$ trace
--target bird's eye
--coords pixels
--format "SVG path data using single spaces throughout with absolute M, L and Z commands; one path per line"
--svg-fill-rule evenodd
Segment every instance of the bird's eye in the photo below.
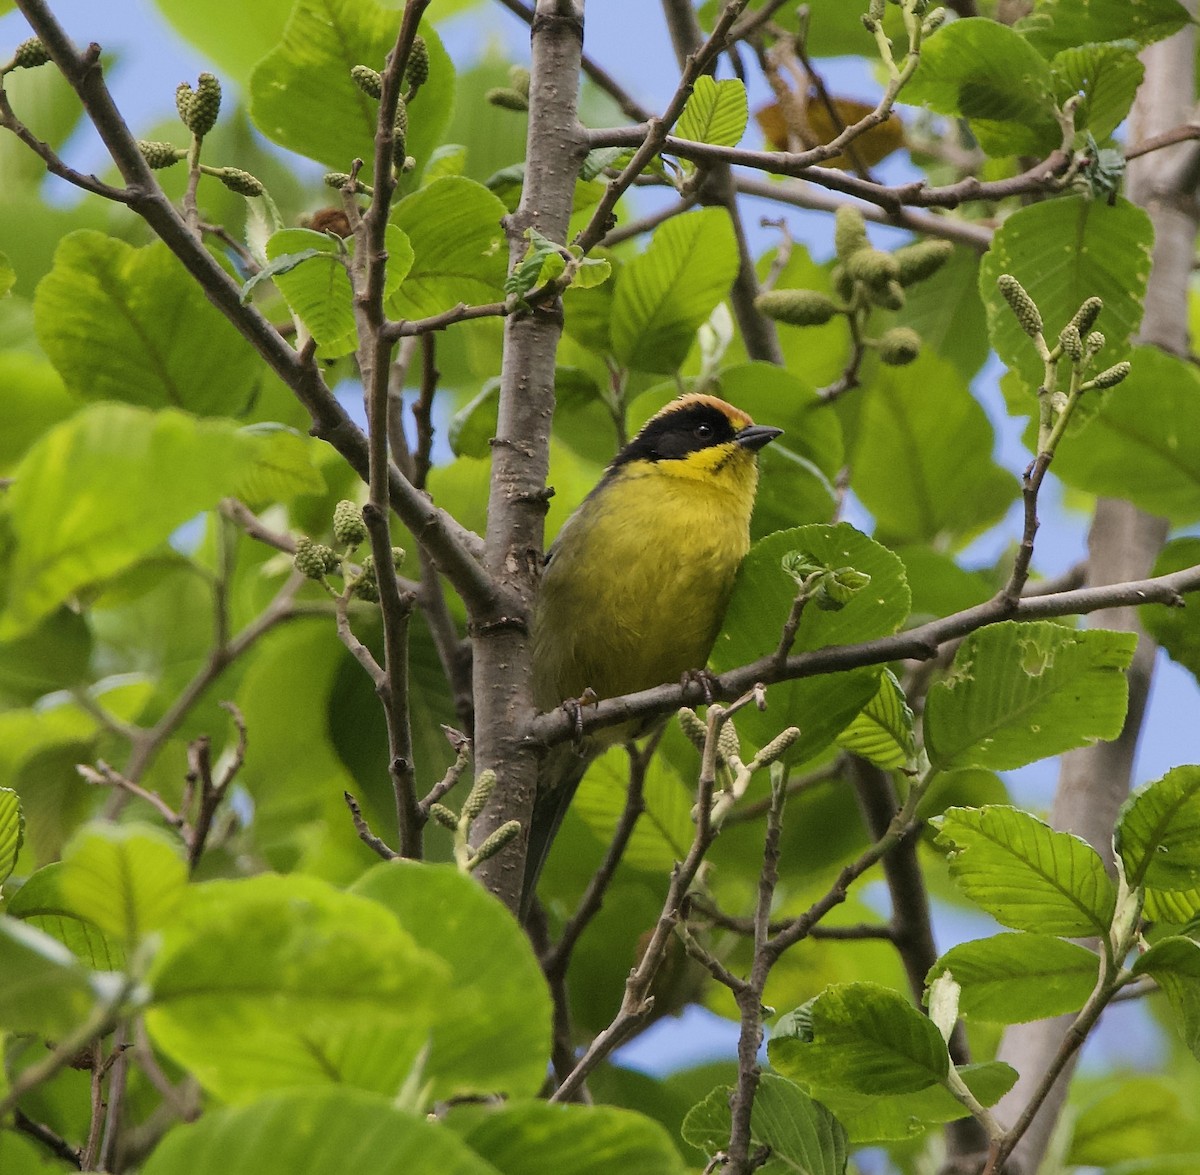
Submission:
M 713 435 L 713 428 L 710 424 L 702 423 L 695 427 L 694 434 L 697 439 L 704 441 L 711 439 Z

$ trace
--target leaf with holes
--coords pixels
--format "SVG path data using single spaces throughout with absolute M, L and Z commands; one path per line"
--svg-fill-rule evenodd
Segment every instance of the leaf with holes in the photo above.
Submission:
M 937 771 L 971 766 L 1008 770 L 1075 747 L 1118 736 L 1125 718 L 1128 688 L 1125 673 L 1137 644 L 1135 634 L 1094 629 L 1075 631 L 1049 621 L 1023 623 L 1005 622 L 976 631 L 962 643 L 947 677 L 929 690 L 925 715 L 925 740 L 930 762 Z

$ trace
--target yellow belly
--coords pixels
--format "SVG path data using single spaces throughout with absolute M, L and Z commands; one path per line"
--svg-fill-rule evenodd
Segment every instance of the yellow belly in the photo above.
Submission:
M 715 480 L 676 476 L 663 472 L 665 463 L 631 466 L 584 503 L 563 529 L 543 578 L 533 629 L 537 704 L 546 710 L 589 689 L 603 699 L 678 680 L 689 670 L 703 669 L 715 640 L 740 562 L 748 549 L 750 505 L 753 499 L 755 471 L 753 460 Z

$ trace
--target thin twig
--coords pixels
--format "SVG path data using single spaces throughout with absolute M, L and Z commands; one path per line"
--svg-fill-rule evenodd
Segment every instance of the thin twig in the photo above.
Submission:
M 398 858 L 402 855 L 393 850 L 380 838 L 372 832 L 366 820 L 356 799 L 350 792 L 346 791 L 342 795 L 351 813 L 352 819 L 356 832 L 365 845 L 374 851 L 384 860 L 393 860 Z
M 717 699 L 737 697 L 757 681 L 769 684 L 906 659 L 925 661 L 937 656 L 942 645 L 1004 620 L 1029 620 L 1086 614 L 1107 608 L 1155 603 L 1181 607 L 1184 595 L 1200 590 L 1200 565 L 1148 579 L 1024 597 L 1011 605 L 997 598 L 897 634 L 849 645 L 835 645 L 789 656 L 784 666 L 776 666 L 773 653 L 747 665 L 707 679 L 707 695 Z M 575 736 L 579 725 L 585 734 L 623 722 L 646 719 L 709 700 L 699 682 L 689 682 L 667 684 L 617 698 L 601 700 L 573 719 L 556 710 L 540 715 L 530 724 L 528 735 L 540 745 L 550 746 Z
M 13 1112 L 13 1125 L 16 1130 L 35 1140 L 57 1157 L 76 1169 L 83 1169 L 79 1151 L 47 1125 L 31 1119 L 18 1107 Z
M 646 771 L 666 727 L 660 727 L 644 748 L 629 747 L 629 782 L 625 804 L 601 864 L 591 878 L 578 905 L 564 927 L 557 942 L 542 958 L 542 967 L 547 976 L 565 976 L 573 950 L 584 930 L 601 908 L 604 896 L 624 855 L 640 817 L 645 810 L 644 789 Z

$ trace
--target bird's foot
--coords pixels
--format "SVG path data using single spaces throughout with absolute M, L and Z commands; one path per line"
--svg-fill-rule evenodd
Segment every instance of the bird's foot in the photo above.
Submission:
M 705 704 L 711 706 L 716 696 L 717 676 L 706 668 L 687 670 L 682 676 L 680 683 L 683 688 L 693 684 L 698 684 L 703 691 Z
M 599 697 L 590 687 L 586 687 L 582 695 L 576 699 L 568 699 L 561 703 L 561 707 L 571 719 L 573 727 L 573 741 L 577 748 L 583 741 L 583 706 L 594 705 L 599 701 Z

